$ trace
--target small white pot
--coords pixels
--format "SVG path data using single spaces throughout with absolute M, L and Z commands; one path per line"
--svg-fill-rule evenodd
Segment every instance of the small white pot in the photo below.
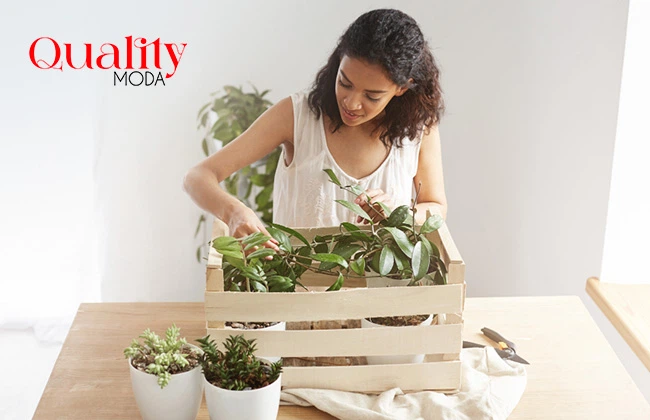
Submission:
M 215 386 L 207 381 L 202 374 L 205 388 L 206 402 L 211 420 L 275 420 L 278 414 L 279 408 L 281 389 L 281 378 L 281 374 L 276 381 L 266 387 L 253 390 L 247 390 L 239 391 L 223 389 Z
M 411 279 L 393 279 L 385 277 L 371 277 L 366 279 L 366 284 L 368 288 L 385 287 L 406 287 L 410 283 Z
M 376 356 L 368 356 L 366 357 L 368 365 L 395 364 L 399 364 L 422 363 L 424 359 L 425 354 L 420 354 L 418 355 L 398 355 Z M 374 323 L 364 318 L 361 321 L 362 328 L 371 328 L 386 327 L 382 325 Z M 433 315 L 429 315 L 427 319 L 420 324 L 420 326 L 427 326 L 432 324 Z
M 286 331 L 286 322 L 280 322 L 271 326 L 259 329 L 257 330 L 272 331 Z M 279 361 L 281 357 L 272 356 L 268 356 L 258 352 L 256 353 L 260 355 L 257 357 L 263 358 L 267 360 L 272 363 Z M 242 329 L 236 328 L 226 327 L 226 329 L 230 329 L 236 331 L 248 331 Z M 250 331 L 256 331 L 254 330 L 247 330 Z
M 133 367 L 129 358 L 130 376 L 133 390 L 138 407 L 144 420 L 195 420 L 201 404 L 203 389 L 202 371 L 200 365 L 189 371 L 172 375 L 168 385 L 161 389 L 157 382 L 158 376 L 144 372 Z

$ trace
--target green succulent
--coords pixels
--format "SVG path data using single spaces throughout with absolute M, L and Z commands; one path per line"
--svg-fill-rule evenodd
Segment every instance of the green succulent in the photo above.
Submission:
M 141 344 L 137 339 L 133 339 L 131 345 L 123 350 L 125 358 L 131 359 L 134 366 L 144 368 L 145 371 L 158 377 L 157 381 L 161 389 L 168 385 L 172 374 L 187 371 L 198 365 L 198 355 L 189 347 L 185 338 L 180 338 L 180 328 L 173 325 L 167 329 L 164 340 L 147 328 L 139 337 L 144 341 Z
M 218 349 L 216 343 L 209 335 L 198 340 L 203 351 L 200 361 L 204 375 L 207 381 L 223 389 L 235 390 L 258 389 L 271 384 L 277 380 L 282 371 L 282 361 L 268 363 L 255 357 L 256 346 L 254 339 L 246 340 L 243 335 L 229 336 L 224 343 L 225 352 Z

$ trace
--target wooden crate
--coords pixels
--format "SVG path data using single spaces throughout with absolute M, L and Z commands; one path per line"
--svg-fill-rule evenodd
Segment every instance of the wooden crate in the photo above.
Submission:
M 439 286 L 366 288 L 365 279 L 347 279 L 342 290 L 334 292 L 323 291 L 336 278 L 307 271 L 300 281 L 311 290 L 293 293 L 260 293 L 224 292 L 223 274 L 220 255 L 212 248 L 207 265 L 205 307 L 208 334 L 218 342 L 223 342 L 228 335 L 240 334 L 257 340 L 258 353 L 284 357 L 283 388 L 317 388 L 370 393 L 377 393 L 396 387 L 406 391 L 433 390 L 450 393 L 456 392 L 460 386 L 460 353 L 462 346 L 462 314 L 465 296 L 464 263 L 445 224 L 437 231 L 427 235 L 438 247 L 448 269 L 448 284 Z M 367 317 L 412 315 L 426 313 L 440 314 L 432 326 L 403 327 L 359 328 L 359 319 Z M 287 321 L 287 331 L 235 330 L 224 328 L 224 321 Z M 426 354 L 424 364 L 365 365 L 365 356 L 402 355 Z M 323 366 L 290 366 L 293 357 L 302 360 L 347 360 L 349 365 L 338 366 L 334 363 L 327 363 Z M 339 227 L 296 229 L 311 241 L 314 236 L 340 232 Z M 213 226 L 213 238 L 227 234 L 227 226 L 216 219 Z

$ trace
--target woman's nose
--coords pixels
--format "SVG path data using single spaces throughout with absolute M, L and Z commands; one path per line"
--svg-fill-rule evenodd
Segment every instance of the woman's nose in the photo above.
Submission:
M 347 109 L 351 111 L 354 111 L 361 108 L 361 102 L 359 98 L 356 94 L 350 94 L 345 98 L 344 103 L 345 104 Z

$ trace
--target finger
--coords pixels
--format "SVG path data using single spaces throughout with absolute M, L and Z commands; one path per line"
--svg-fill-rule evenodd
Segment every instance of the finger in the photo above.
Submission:
M 276 251 L 277 252 L 281 251 L 280 250 L 278 246 L 279 242 L 272 237 L 272 236 L 267 230 L 264 226 L 259 226 L 258 228 L 261 233 L 262 231 L 262 233 L 270 238 L 271 239 L 263 244 L 263 245 Z
M 383 193 L 381 194 L 380 194 L 371 198 L 370 203 L 376 203 L 381 202 L 385 203 L 391 199 L 391 198 L 388 194 L 384 193 Z
M 383 190 L 379 189 L 371 189 L 360 195 L 355 199 L 355 203 L 360 204 L 367 201 L 368 198 L 372 199 L 374 197 L 380 194 L 383 194 Z

